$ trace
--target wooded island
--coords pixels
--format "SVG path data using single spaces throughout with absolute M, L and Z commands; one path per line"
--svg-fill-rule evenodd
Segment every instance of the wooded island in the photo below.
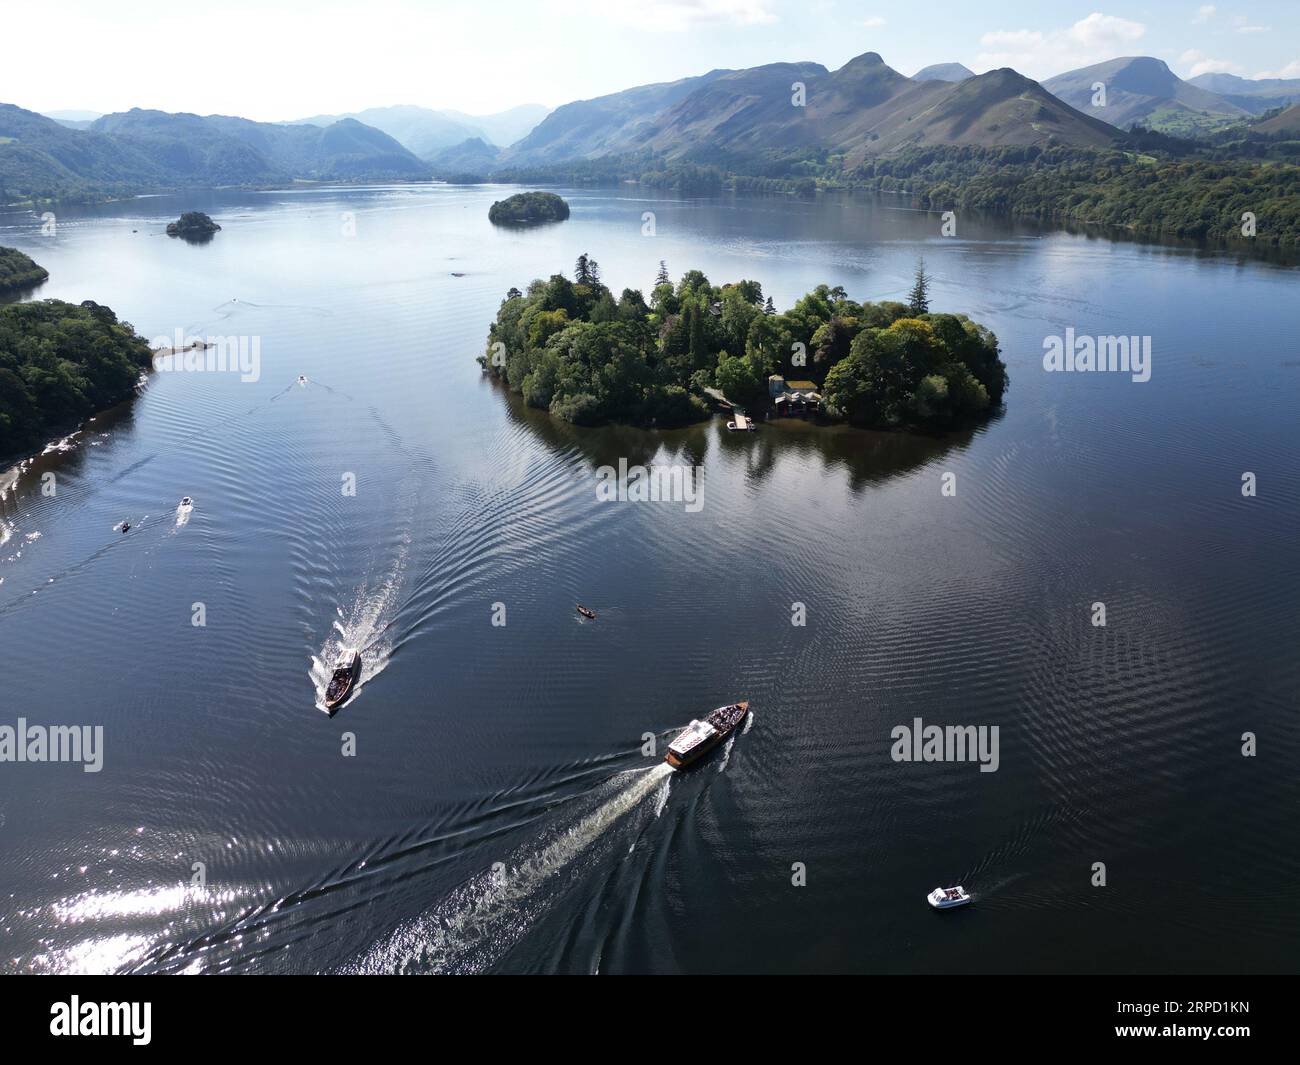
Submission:
M 855 302 L 842 287 L 819 286 L 781 314 L 756 281 L 744 280 L 715 287 L 699 270 L 688 271 L 674 286 L 662 262 L 648 302 L 639 290 L 625 288 L 618 298 L 601 282 L 598 263 L 585 254 L 578 258 L 573 281 L 559 274 L 508 293 L 491 326 L 481 364 L 531 404 L 577 425 L 613 422 L 660 426 L 682 425 L 709 416 L 708 396 L 721 395 L 746 409 L 780 410 L 781 395 L 809 401 L 805 408 L 864 427 L 945 429 L 981 419 L 1000 405 L 1009 382 L 994 334 L 964 315 L 929 311 L 929 280 L 921 264 L 908 301 Z

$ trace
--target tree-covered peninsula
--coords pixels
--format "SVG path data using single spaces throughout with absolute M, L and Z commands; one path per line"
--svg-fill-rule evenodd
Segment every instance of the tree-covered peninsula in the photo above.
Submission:
M 49 272 L 37 264 L 27 255 L 16 249 L 0 246 L 0 293 L 10 292 L 36 285 L 46 280 Z
M 909 302 L 856 302 L 840 287 L 821 285 L 780 314 L 757 282 L 746 280 L 715 287 L 699 270 L 689 271 L 674 285 L 663 263 L 649 297 L 630 287 L 616 297 L 601 281 L 597 262 L 585 255 L 578 258 L 574 281 L 558 274 L 507 294 L 491 327 L 480 363 L 532 405 L 578 425 L 614 422 L 662 426 L 683 424 L 708 416 L 707 389 L 752 410 L 767 408 L 777 390 L 770 378 L 812 383 L 826 415 L 863 426 L 943 429 L 980 419 L 1000 405 L 1008 383 L 995 335 L 965 316 L 929 311 L 928 280 L 920 269 Z
M 494 202 L 489 209 L 489 221 L 498 225 L 524 225 L 566 220 L 570 213 L 569 205 L 562 197 L 550 192 L 527 192 L 513 195 L 504 200 Z
M 145 339 L 137 335 L 129 323 L 119 321 L 111 309 L 88 301 L 76 306 L 56 299 L 0 306 L 0 456 L 12 456 L 39 446 L 93 414 L 130 397 L 142 373 L 152 366 L 152 355 Z

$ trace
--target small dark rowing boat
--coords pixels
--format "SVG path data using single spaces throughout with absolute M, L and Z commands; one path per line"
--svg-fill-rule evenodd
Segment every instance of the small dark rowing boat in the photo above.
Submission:
M 748 713 L 749 701 L 743 701 L 713 710 L 704 720 L 694 720 L 670 743 L 665 759 L 668 764 L 677 769 L 686 767 L 698 760 L 725 740 L 745 718 Z
M 577 612 L 584 617 L 590 619 L 594 620 L 596 616 L 595 612 L 580 604 L 579 603 L 576 607 Z
M 341 650 L 336 662 L 336 666 L 326 690 L 323 701 L 326 712 L 331 714 L 347 699 L 354 689 L 361 671 L 361 656 L 359 650 L 348 648 Z

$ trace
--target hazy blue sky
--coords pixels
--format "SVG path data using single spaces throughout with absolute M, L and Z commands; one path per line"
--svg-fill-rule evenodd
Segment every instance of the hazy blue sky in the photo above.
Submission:
M 932 62 L 960 61 L 978 72 L 1007 64 L 1037 79 L 1119 55 L 1148 54 L 1163 58 L 1183 77 L 1213 69 L 1254 76 L 1300 76 L 1300 2 L 1290 0 L 1205 5 L 1162 0 L 1127 3 L 1084 3 L 1001 0 L 944 3 L 829 0 L 404 0 L 286 0 L 194 2 L 183 0 L 44 0 L 9 6 L 0 43 L 0 100 L 41 111 L 61 109 L 123 110 L 135 106 L 276 120 L 403 102 L 484 114 L 529 101 L 555 105 L 653 81 L 780 60 L 812 60 L 833 68 L 870 49 L 907 75 Z

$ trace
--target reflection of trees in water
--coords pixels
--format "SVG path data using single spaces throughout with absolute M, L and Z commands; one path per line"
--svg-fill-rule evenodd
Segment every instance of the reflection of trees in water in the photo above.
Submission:
M 702 466 L 711 447 L 745 462 L 749 477 L 760 483 L 771 473 L 782 455 L 820 461 L 824 469 L 846 468 L 853 491 L 914 471 L 954 450 L 965 450 L 977 435 L 1003 416 L 999 411 L 981 426 L 940 434 L 866 430 L 842 424 L 822 424 L 794 417 L 761 422 L 756 433 L 728 433 L 719 417 L 680 429 L 654 430 L 618 425 L 579 427 L 525 404 L 521 396 L 494 382 L 513 422 L 524 425 L 552 451 L 577 450 L 592 467 L 616 466 L 621 458 L 630 465 L 673 464 Z
M 752 475 L 761 480 L 775 465 L 778 455 L 795 455 L 806 461 L 819 459 L 824 470 L 843 468 L 848 472 L 850 487 L 855 491 L 905 474 L 934 461 L 953 450 L 964 450 L 986 425 L 939 434 L 861 429 L 842 424 L 820 424 L 797 418 L 768 420 L 755 434 L 722 433 L 722 447 L 754 448 Z M 744 437 L 759 437 L 752 444 Z
M 37 293 L 37 290 L 47 283 L 48 278 L 35 282 L 12 286 L 0 290 L 0 305 L 23 302 Z
M 40 491 L 42 473 L 54 472 L 57 478 L 71 477 L 79 473 L 87 458 L 91 440 L 117 429 L 130 430 L 134 420 L 133 406 L 136 397 L 131 397 L 121 403 L 98 414 L 78 430 L 70 430 L 52 442 L 62 441 L 74 432 L 79 432 L 67 450 L 57 449 L 31 457 L 13 456 L 11 462 L 0 465 L 0 486 L 6 489 L 8 513 L 13 514 L 20 497 Z M 10 466 L 25 463 L 20 473 L 10 486 L 4 476 Z

